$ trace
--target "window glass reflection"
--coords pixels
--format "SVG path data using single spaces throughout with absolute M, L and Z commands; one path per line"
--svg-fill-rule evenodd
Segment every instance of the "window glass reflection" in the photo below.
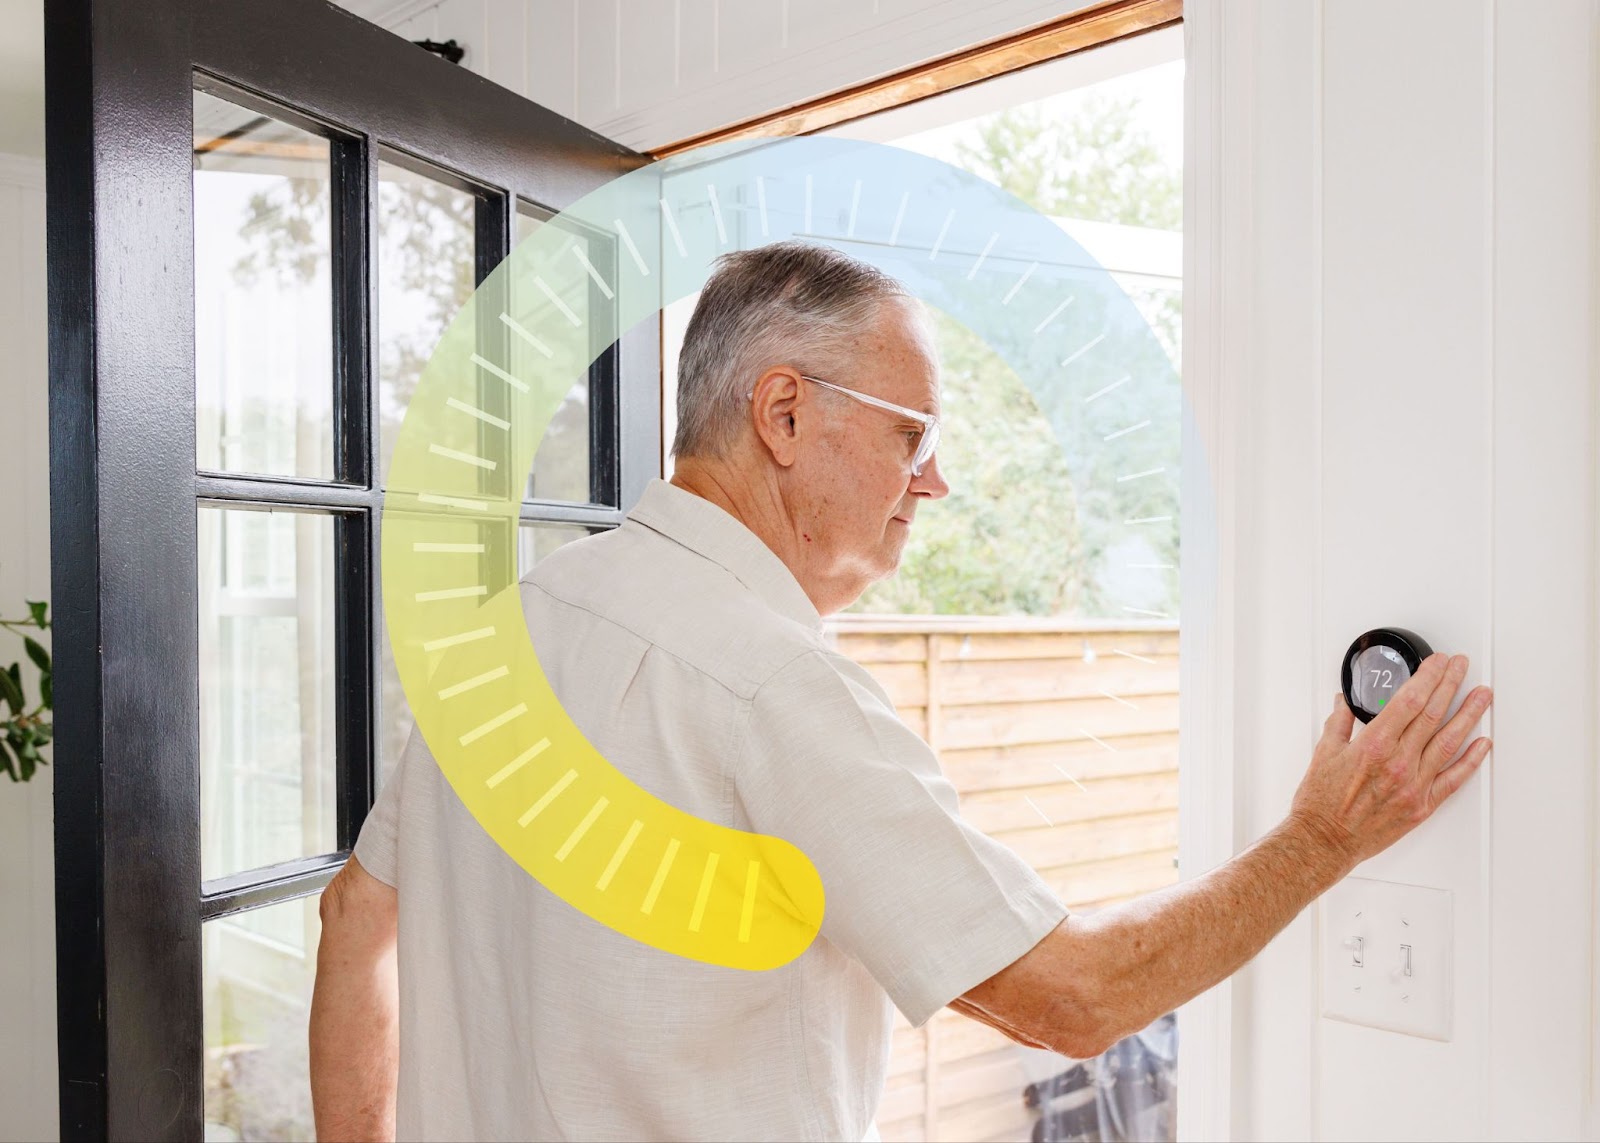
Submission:
M 381 480 L 386 484 L 390 460 L 406 408 L 438 340 L 461 307 L 471 298 L 475 285 L 475 199 L 472 194 L 392 162 L 380 161 L 378 195 L 378 355 L 380 410 Z
M 566 544 L 573 541 L 586 538 L 597 531 L 578 525 L 546 523 L 524 524 L 519 528 L 518 547 L 518 562 L 519 576 L 526 576 L 540 560 Z
M 331 246 L 329 141 L 197 90 L 194 94 L 194 207 L 196 462 L 199 469 L 327 479 L 333 475 L 333 386 L 330 263 Z
M 534 369 L 567 368 L 577 379 L 553 417 L 536 451 L 525 494 L 527 498 L 584 503 L 592 499 L 591 448 L 591 402 L 594 371 L 577 359 L 548 361 L 521 338 L 512 338 L 509 346 L 514 374 L 520 368 Z M 569 322 L 568 318 L 524 276 L 511 283 L 514 311 L 528 328 L 537 329 L 542 321 Z M 607 301 L 587 274 L 552 276 L 569 284 L 557 295 L 586 328 L 594 329 L 595 308 Z M 577 260 L 576 250 L 595 267 L 604 282 L 614 283 L 616 279 L 608 246 L 590 235 L 573 231 L 562 237 L 555 260 Z M 547 212 L 522 202 L 517 213 L 515 241 L 520 243 L 549 224 Z M 593 356 L 606 347 L 593 340 L 587 350 Z M 559 353 L 564 342 L 551 339 Z
M 204 1050 L 205 1140 L 307 1140 L 315 1138 L 309 1082 L 308 1029 L 317 944 L 320 939 L 319 894 L 279 903 L 209 922 L 202 928 Z
M 333 518 L 308 512 L 229 510 L 201 506 L 198 511 L 199 640 L 202 878 L 207 880 L 291 859 L 335 851 L 337 847 L 335 804 Z

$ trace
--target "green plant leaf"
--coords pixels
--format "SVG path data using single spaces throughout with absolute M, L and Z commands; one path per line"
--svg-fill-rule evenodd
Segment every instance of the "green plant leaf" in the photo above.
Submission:
M 37 762 L 41 756 L 31 737 L 24 740 L 17 752 L 18 756 L 24 764 Z
M 0 767 L 10 778 L 14 782 L 20 781 L 10 754 L 2 743 L 0 743 Z
M 46 673 L 41 676 L 40 684 L 43 707 L 53 711 L 53 677 L 51 673 Z
M 51 670 L 51 658 L 49 652 L 40 644 L 30 637 L 24 636 L 24 642 L 25 650 L 30 660 L 42 671 L 47 672 Z
M 34 753 L 33 757 L 25 756 L 20 759 L 21 776 L 21 780 L 25 782 L 31 780 L 37 766 L 39 759 L 38 755 Z
M 48 626 L 47 615 L 48 604 L 44 601 L 28 601 L 27 605 L 34 623 L 42 628 Z
M 18 715 L 22 713 L 25 701 L 21 687 L 15 676 L 9 671 L 0 671 L 0 699 L 10 706 L 13 715 Z M 15 663 L 12 669 L 17 669 Z

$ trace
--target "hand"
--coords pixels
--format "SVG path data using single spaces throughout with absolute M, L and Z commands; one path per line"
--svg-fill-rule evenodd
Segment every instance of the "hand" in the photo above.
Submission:
M 1483 685 L 1472 690 L 1448 724 L 1441 725 L 1468 668 L 1468 657 L 1435 654 L 1426 661 L 1354 740 L 1350 738 L 1355 718 L 1341 694 L 1327 722 L 1310 766 L 1294 798 L 1291 813 L 1322 843 L 1345 855 L 1348 869 L 1384 850 L 1422 823 L 1476 771 L 1493 746 L 1489 738 L 1477 737 L 1457 760 L 1456 753 L 1492 702 L 1492 689 Z

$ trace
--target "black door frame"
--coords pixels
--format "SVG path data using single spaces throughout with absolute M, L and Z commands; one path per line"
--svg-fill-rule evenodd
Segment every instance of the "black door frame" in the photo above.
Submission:
M 379 648 L 377 439 L 373 342 L 376 329 L 377 165 L 381 143 L 496 192 L 480 197 L 477 228 L 479 281 L 511 247 L 517 199 L 555 211 L 648 159 L 320 0 L 46 0 L 47 211 L 52 577 L 55 629 L 58 1028 L 62 1138 L 194 1138 L 203 1133 L 201 927 L 205 919 L 318 891 L 344 861 L 372 801 Z M 195 467 L 192 94 L 198 73 L 229 86 L 229 97 L 281 106 L 319 123 L 332 142 L 335 479 L 329 483 L 198 474 Z M 334 514 L 338 594 L 338 851 L 201 885 L 196 503 L 312 508 Z M 659 334 L 648 324 L 623 333 L 594 382 L 591 466 L 603 505 L 524 504 L 522 519 L 614 526 L 660 469 Z

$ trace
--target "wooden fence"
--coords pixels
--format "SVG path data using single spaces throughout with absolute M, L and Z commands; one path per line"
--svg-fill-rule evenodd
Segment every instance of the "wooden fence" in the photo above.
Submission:
M 1031 863 L 1072 912 L 1087 912 L 1136 897 L 1176 882 L 1178 770 L 1178 627 L 1172 623 L 908 616 L 845 616 L 828 620 L 828 637 L 836 648 L 868 669 L 886 688 L 901 717 L 931 745 L 960 796 L 962 816 Z M 877 1121 L 884 1140 L 1028 1140 L 1038 1113 L 1024 1107 L 1023 1087 L 1063 1070 L 1061 1057 L 1019 1046 L 985 1026 L 945 1008 L 919 1030 L 896 1015 L 889 1079 Z

